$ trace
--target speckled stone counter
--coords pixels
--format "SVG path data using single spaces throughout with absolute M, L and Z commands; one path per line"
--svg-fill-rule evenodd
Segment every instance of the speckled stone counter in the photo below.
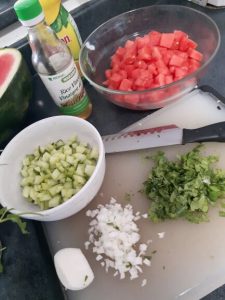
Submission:
M 8 247 L 4 254 L 5 272 L 0 275 L 0 299 L 8 300 L 31 300 L 35 299 L 40 300 L 58 300 L 63 299 L 63 295 L 55 273 L 51 255 L 40 223 L 28 221 L 28 226 L 30 234 L 25 236 L 21 234 L 15 224 L 9 224 L 1 225 L 0 230 L 0 239 Z M 220 49 L 217 55 L 200 84 L 210 85 L 220 93 L 225 96 L 225 70 L 224 66 L 225 58 L 225 10 L 210 9 L 201 7 L 184 0 L 176 1 L 127 0 L 118 1 L 110 0 L 94 0 L 83 5 L 73 12 L 74 17 L 80 30 L 83 40 L 97 27 L 103 22 L 112 17 L 125 11 L 144 6 L 155 4 L 177 4 L 184 5 L 198 9 L 206 13 L 214 19 L 220 29 L 222 41 Z M 149 114 L 151 112 L 137 112 L 124 109 L 107 102 L 86 83 L 88 93 L 93 103 L 93 112 L 89 120 L 98 129 L 101 134 L 107 134 L 114 133 L 118 131 Z M 50 116 L 60 114 L 54 104 L 39 78 L 35 74 L 33 81 L 34 94 L 32 99 L 27 117 L 22 127 L 15 130 L 15 133 L 27 125 L 37 120 Z M 214 300 L 225 299 L 225 285 L 204 298 L 204 300 Z M 30 62 L 30 50 L 23 40 L 19 46 L 30 67 L 33 74 L 33 71 Z M 38 100 L 43 100 L 44 106 L 39 106 Z M 156 300 L 165 300 L 163 299 L 153 299 Z

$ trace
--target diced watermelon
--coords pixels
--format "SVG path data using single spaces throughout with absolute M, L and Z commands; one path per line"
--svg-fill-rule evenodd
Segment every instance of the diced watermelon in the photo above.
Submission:
M 175 70 L 175 78 L 178 80 L 186 76 L 187 75 L 187 71 L 184 70 L 180 68 L 176 67 Z
M 158 72 L 157 69 L 156 65 L 154 63 L 150 63 L 152 64 L 148 65 L 148 69 L 151 75 L 152 74 L 153 76 L 157 75 Z
M 188 53 L 189 57 L 198 61 L 201 62 L 203 58 L 203 54 L 198 51 L 194 49 L 189 49 Z
M 174 38 L 174 33 L 163 33 L 161 36 L 160 42 L 160 46 L 162 47 L 171 48 L 173 44 L 174 40 L 175 36 Z
M 148 65 L 145 61 L 141 60 L 136 60 L 136 62 L 134 64 L 135 67 L 138 68 L 143 69 L 147 69 Z
M 171 58 L 169 62 L 170 67 L 171 66 L 174 66 L 181 67 L 185 60 L 183 60 L 185 59 L 175 54 L 171 57 Z
M 132 85 L 132 81 L 128 79 L 124 78 L 126 79 L 122 79 L 121 84 L 120 82 L 119 90 L 127 91 L 131 91 L 132 89 L 131 90 Z
M 140 49 L 146 45 L 148 45 L 148 41 L 145 41 L 147 40 L 143 37 L 137 37 L 136 40 L 137 48 Z
M 120 84 L 123 78 L 120 74 L 116 73 L 113 73 L 110 79 L 109 80 L 110 84 L 114 85 L 118 87 Z
M 127 40 L 125 44 L 125 48 L 127 48 L 136 47 L 135 42 L 130 40 Z
M 127 77 L 130 78 L 132 77 L 132 72 L 135 68 L 134 65 L 124 65 L 124 69 L 127 73 Z
M 158 46 L 160 43 L 161 37 L 161 33 L 160 33 L 156 31 L 152 31 L 148 34 L 149 38 L 149 45 L 154 46 Z
M 176 41 L 180 42 L 180 40 L 184 37 L 188 38 L 188 35 L 184 32 L 179 30 L 175 30 L 174 33 L 174 37 Z
M 193 49 L 197 48 L 197 43 L 190 39 L 188 39 L 188 42 L 189 48 L 193 48 Z
M 139 95 L 124 95 L 124 102 L 126 102 L 126 103 L 134 105 L 138 103 L 140 98 L 139 99 Z
M 165 85 L 165 75 L 164 75 L 160 73 L 155 77 L 155 83 L 158 83 L 160 86 Z
M 112 70 L 108 69 L 105 71 L 105 76 L 108 80 L 110 78 L 112 74 Z
M 124 70 L 122 69 L 118 71 L 118 74 L 120 74 L 124 80 L 125 79 L 127 78 L 127 72 Z
M 146 46 L 142 47 L 140 50 L 139 48 L 138 54 L 138 58 L 139 60 L 150 61 L 152 57 L 151 53 L 152 51 L 150 47 L 149 46 Z
M 120 47 L 116 50 L 115 55 L 116 55 L 120 58 L 122 59 L 124 54 L 125 54 L 125 50 L 126 51 L 124 48 Z
M 158 47 L 156 46 L 155 45 L 152 49 L 152 58 L 159 59 L 160 59 L 161 61 L 162 57 L 161 53 Z
M 166 75 L 165 78 L 165 83 L 168 84 L 172 83 L 173 81 L 173 76 L 171 75 Z
M 180 43 L 179 49 L 180 51 L 184 51 L 184 52 L 188 50 L 189 45 L 188 41 L 188 37 L 185 36 L 181 38 Z
M 142 37 L 138 37 L 133 40 L 128 40 L 123 47 L 118 47 L 111 59 L 111 67 L 105 71 L 106 80 L 102 83 L 112 89 L 116 89 L 124 91 L 138 91 L 157 88 L 164 85 L 169 84 L 184 77 L 188 74 L 197 70 L 200 66 L 203 56 L 197 49 L 196 51 L 197 46 L 196 42 L 188 38 L 187 34 L 180 30 L 176 30 L 172 33 L 161 33 L 156 31 L 152 31 Z M 118 95 L 115 101 L 119 102 L 121 106 L 124 103 L 128 104 L 130 108 L 134 108 L 141 103 L 146 101 L 146 94 L 141 95 Z M 168 90 L 158 91 L 151 92 L 149 100 L 156 102 L 171 96 L 179 91 L 179 87 L 172 87 Z

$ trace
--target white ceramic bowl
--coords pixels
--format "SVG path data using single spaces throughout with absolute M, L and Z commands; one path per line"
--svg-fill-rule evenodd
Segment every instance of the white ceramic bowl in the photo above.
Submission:
M 11 213 L 18 214 L 25 212 L 30 212 L 22 216 L 25 218 L 44 221 L 53 221 L 63 219 L 76 213 L 85 207 L 96 195 L 102 184 L 105 172 L 105 153 L 103 143 L 100 135 L 96 129 L 88 122 L 80 118 L 69 116 L 54 116 L 34 123 L 23 130 L 12 139 L 1 154 L 0 159 L 0 203 L 5 207 L 12 209 Z M 92 146 L 97 146 L 99 150 L 99 156 L 96 167 L 92 175 L 80 191 L 64 203 L 54 208 L 46 210 L 40 211 L 39 207 L 27 201 L 22 195 L 20 184 L 20 173 L 22 161 L 26 154 L 32 153 L 39 145 L 44 146 L 50 142 L 56 141 L 59 139 L 66 140 L 75 135 L 76 134 L 81 141 L 87 142 Z

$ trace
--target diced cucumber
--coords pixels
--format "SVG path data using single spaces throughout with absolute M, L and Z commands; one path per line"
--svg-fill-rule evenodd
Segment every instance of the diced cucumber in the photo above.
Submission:
M 21 186 L 25 186 L 24 187 L 28 185 L 28 186 L 33 183 L 33 178 L 29 176 L 30 177 L 27 177 L 23 178 L 21 182 Z
M 70 198 L 74 195 L 75 190 L 72 188 L 68 188 L 70 189 L 66 188 L 65 190 L 65 188 L 61 190 L 61 194 L 62 196 L 64 201 L 68 200 Z
M 50 160 L 51 156 L 48 152 L 44 152 L 43 156 L 42 157 L 43 161 L 48 162 Z
M 56 149 L 60 149 L 63 145 L 64 147 L 64 142 L 61 140 L 59 140 L 55 143 Z
M 47 192 L 41 192 L 43 193 L 39 193 L 38 196 L 38 197 L 41 202 L 44 201 L 49 201 L 51 199 L 51 195 Z
M 78 164 L 76 171 L 76 174 L 82 176 L 84 176 L 85 165 L 83 164 Z
M 58 169 L 54 169 L 54 171 L 52 173 L 52 178 L 55 180 L 57 180 L 61 174 L 59 170 Z
M 64 168 L 68 168 L 69 167 L 69 163 L 65 161 L 61 161 L 61 163 Z
M 27 169 L 28 168 L 25 168 L 21 169 L 21 174 L 23 177 L 27 177 L 29 175 Z
M 23 189 L 22 195 L 24 196 L 22 197 L 29 198 L 30 194 L 31 187 L 29 186 L 25 186 Z
M 55 207 L 59 205 L 61 201 L 61 197 L 58 195 L 54 197 L 49 201 L 48 205 L 50 209 L 51 208 Z
M 67 162 L 71 165 L 75 164 L 74 163 L 74 158 L 72 156 L 68 155 L 66 158 L 66 162 Z
M 26 155 L 22 162 L 22 165 L 20 173 L 22 177 L 20 184 L 22 189 L 22 194 L 24 198 L 38 206 L 43 210 L 54 207 L 65 201 L 66 201 L 79 191 L 84 185 L 95 169 L 98 157 L 98 149 L 95 147 L 91 148 L 88 144 L 84 142 L 80 143 L 75 136 L 67 142 L 60 140 L 49 144 L 44 147 L 40 146 L 31 154 Z
M 90 158 L 93 158 L 97 160 L 99 155 L 97 147 L 93 147 L 90 154 Z
M 86 157 L 86 155 L 81 153 L 76 153 L 75 152 L 74 157 L 80 161 L 81 162 L 85 161 Z
M 24 165 L 22 166 L 29 166 L 30 165 L 30 161 L 28 157 L 26 156 L 23 160 L 22 164 Z
M 88 174 L 88 177 L 90 177 L 94 171 L 95 170 L 95 166 L 91 165 L 86 165 L 84 171 L 87 176 Z
M 82 154 L 87 152 L 87 148 L 81 145 L 78 145 L 76 148 L 76 152 L 79 153 L 81 153 Z
M 62 191 L 63 186 L 58 184 L 59 185 L 56 185 L 52 187 L 49 189 L 49 193 L 53 196 L 54 196 L 59 193 L 60 193 L 61 189 Z
M 79 185 L 84 185 L 86 183 L 86 179 L 82 176 L 78 175 L 75 175 L 73 176 L 74 180 L 74 188 L 78 187 L 76 186 Z
M 38 175 L 34 177 L 34 184 L 37 185 L 41 183 L 41 182 L 45 179 L 41 176 Z
M 68 189 L 72 189 L 73 187 L 72 180 L 71 182 L 67 182 L 63 185 L 63 189 L 66 190 Z

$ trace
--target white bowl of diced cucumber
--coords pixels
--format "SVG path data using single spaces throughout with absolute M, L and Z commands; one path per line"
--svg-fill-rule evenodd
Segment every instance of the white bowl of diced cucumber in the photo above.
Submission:
M 85 207 L 95 196 L 99 190 L 103 181 L 105 172 L 105 155 L 104 146 L 100 135 L 94 126 L 87 121 L 80 118 L 69 116 L 56 116 L 41 120 L 27 127 L 15 136 L 5 148 L 0 157 L 0 201 L 1 205 L 10 209 L 13 214 L 22 214 L 23 218 L 45 221 L 53 221 L 63 219 L 76 213 Z

